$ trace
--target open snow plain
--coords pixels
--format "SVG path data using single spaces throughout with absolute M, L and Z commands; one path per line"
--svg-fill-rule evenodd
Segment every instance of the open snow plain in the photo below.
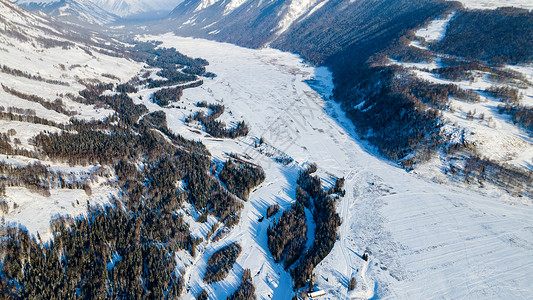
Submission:
M 298 171 L 309 162 L 316 162 L 326 186 L 333 183 L 335 176 L 346 178 L 346 196 L 337 203 L 337 210 L 343 221 L 339 231 L 339 238 L 332 251 L 315 269 L 317 287 L 328 292 L 322 299 L 493 299 L 497 298 L 524 299 L 533 296 L 533 207 L 531 199 L 515 198 L 490 187 L 452 186 L 435 183 L 427 177 L 408 172 L 375 155 L 371 148 L 355 138 L 353 126 L 335 102 L 327 99 L 331 92 L 331 76 L 326 69 L 308 67 L 295 55 L 271 49 L 251 50 L 228 44 L 168 35 L 143 37 L 147 40 L 162 40 L 164 47 L 174 47 L 186 55 L 205 58 L 210 62 L 207 70 L 218 75 L 213 79 L 205 79 L 202 87 L 185 90 L 181 101 L 174 104 L 175 108 L 165 108 L 170 128 L 181 135 L 203 141 L 215 157 L 223 162 L 230 152 L 243 153 L 264 168 L 268 178 L 251 195 L 243 210 L 240 223 L 220 241 L 200 246 L 200 253 L 195 260 L 187 259 L 188 253 L 178 258 L 182 262 L 189 291 L 184 298 L 191 299 L 204 288 L 219 300 L 232 293 L 240 282 L 243 269 L 250 268 L 258 299 L 289 299 L 293 295 L 290 275 L 271 258 L 267 245 L 266 230 L 271 220 L 258 221 L 270 204 L 279 203 L 285 210 L 295 198 L 295 184 Z M 222 103 L 227 107 L 222 119 L 228 124 L 244 119 L 251 127 L 250 136 L 237 140 L 214 139 L 185 124 L 184 119 L 196 109 L 192 104 L 204 100 L 210 103 Z M 244 249 L 231 273 L 224 281 L 206 286 L 202 280 L 208 258 L 216 249 L 237 240 Z M 190 224 L 198 235 L 205 235 L 215 220 L 210 219 L 206 224 Z M 351 292 L 346 291 L 351 276 L 357 277 L 357 288 Z M 289 156 L 295 161 L 286 165 L 276 162 L 276 158 Z M 255 138 L 263 137 L 268 144 L 254 149 Z M 147 93 L 142 101 L 153 110 L 162 109 L 149 102 Z M 369 262 L 360 259 L 365 250 L 371 253 Z

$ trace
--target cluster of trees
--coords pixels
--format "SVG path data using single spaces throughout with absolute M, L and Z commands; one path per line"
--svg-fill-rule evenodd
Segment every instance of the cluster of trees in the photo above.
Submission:
M 65 133 L 55 136 L 58 140 L 48 143 L 54 149 L 65 149 L 51 153 L 67 155 L 68 149 L 74 149 L 79 158 L 89 161 L 94 154 L 87 149 L 96 149 L 98 160 L 114 165 L 122 189 L 127 210 L 108 208 L 103 211 L 94 211 L 88 218 L 75 221 L 58 222 L 59 229 L 55 229 L 55 240 L 50 248 L 42 247 L 33 240 L 29 260 L 17 246 L 24 239 L 31 241 L 26 233 L 18 233 L 5 241 L 21 255 L 9 254 L 5 257 L 3 268 L 4 275 L 3 294 L 26 298 L 34 296 L 41 290 L 41 295 L 61 297 L 74 297 L 76 293 L 90 297 L 139 297 L 160 298 L 165 294 L 170 298 L 176 298 L 182 289 L 181 280 L 175 272 L 175 263 L 172 253 L 180 249 L 193 249 L 197 241 L 190 237 L 188 226 L 174 213 L 183 199 L 205 199 L 205 206 L 210 205 L 211 211 L 224 219 L 238 220 L 238 213 L 241 207 L 234 197 L 226 193 L 217 197 L 214 193 L 223 193 L 221 186 L 209 172 L 210 158 L 201 151 L 191 153 L 188 149 L 200 149 L 196 142 L 184 142 L 178 147 L 164 144 L 165 139 L 160 139 L 157 154 L 153 152 L 152 145 L 140 146 L 141 140 L 133 138 L 154 131 L 144 128 L 151 124 L 166 125 L 166 120 L 157 115 L 150 116 L 146 124 L 136 126 L 137 134 L 127 133 L 126 128 L 121 128 L 126 140 L 113 141 L 113 135 L 91 129 L 90 124 L 85 124 L 85 133 Z M 187 180 L 187 191 L 178 190 L 175 180 Z M 90 138 L 98 135 L 99 143 L 109 145 L 93 147 Z M 142 159 L 145 167 L 139 171 L 133 162 Z M 113 148 L 120 144 L 123 156 L 115 154 Z M 174 136 L 173 141 L 180 142 L 180 137 Z M 139 156 L 127 155 L 123 153 L 137 153 Z M 110 155 L 112 159 L 106 159 L 104 155 Z M 105 122 L 96 126 L 106 126 Z M 56 144 L 66 144 L 64 148 Z M 115 131 L 121 129 L 109 127 Z M 66 135 L 69 139 L 60 139 Z
M 127 211 L 121 209 L 122 202 L 116 202 L 117 207 L 94 211 L 85 219 L 57 221 L 55 230 L 55 238 L 50 247 L 45 247 L 30 239 L 26 232 L 18 232 L 6 240 L 3 248 L 7 249 L 2 270 L 4 275 L 2 285 L 3 295 L 27 298 L 41 296 L 67 298 L 81 295 L 97 298 L 136 297 L 161 298 L 165 294 L 170 298 L 177 298 L 181 290 L 181 280 L 175 272 L 175 263 L 172 254 L 179 249 L 191 249 L 197 241 L 190 237 L 188 226 L 175 212 L 180 202 L 188 196 L 194 195 L 177 189 L 172 180 L 191 175 L 192 164 L 205 174 L 209 174 L 208 163 L 204 163 L 202 170 L 190 156 L 197 156 L 209 161 L 203 151 L 189 153 L 190 149 L 202 149 L 197 142 L 188 141 L 178 136 L 171 137 L 180 147 L 170 144 L 149 126 L 156 124 L 160 127 L 166 126 L 166 119 L 162 115 L 148 115 L 148 122 L 130 127 L 125 124 L 113 125 L 109 122 L 84 123 L 80 121 L 69 126 L 77 130 L 56 135 L 44 134 L 36 138 L 36 144 L 49 156 L 67 160 L 73 155 L 78 161 L 99 162 L 114 165 L 121 184 Z M 49 171 L 32 169 L 30 174 L 20 174 L 27 180 L 33 179 L 31 175 Z M 140 172 L 133 162 L 142 160 L 146 167 Z M 29 251 L 20 251 L 21 241 L 27 241 Z
M 220 181 L 210 172 L 212 163 L 210 154 L 200 142 L 190 141 L 172 133 L 167 126 L 166 115 L 162 112 L 149 113 L 143 105 L 137 105 L 125 94 L 132 91 L 132 85 L 117 85 L 118 94 L 113 96 L 102 95 L 105 90 L 113 90 L 114 84 L 88 84 L 75 100 L 92 105 L 112 107 L 117 113 L 103 121 L 71 120 L 70 124 L 62 125 L 60 133 L 41 133 L 32 140 L 40 158 L 46 157 L 75 164 L 104 164 L 115 170 L 118 179 L 114 184 L 121 190 L 121 199 L 112 199 L 113 206 L 95 209 L 91 207 L 87 217 L 78 219 L 60 218 L 54 221 L 54 240 L 45 246 L 29 236 L 27 232 L 12 228 L 2 242 L 2 260 L 0 272 L 0 293 L 8 299 L 46 297 L 55 298 L 162 298 L 177 299 L 183 289 L 181 276 L 176 271 L 175 252 L 182 248 L 194 255 L 195 247 L 201 240 L 191 237 L 188 226 L 176 212 L 184 201 L 190 201 L 200 212 L 213 214 L 228 227 L 238 222 L 243 204 L 224 188 Z M 44 187 L 54 186 L 84 188 L 82 180 L 79 187 L 74 184 L 75 180 L 38 165 L 22 168 L 0 165 L 0 173 L 10 180 L 23 178 L 28 185 Z M 212 263 L 231 268 L 240 250 L 239 245 L 232 245 L 213 256 Z M 254 183 L 261 172 L 243 167 L 243 170 L 226 169 L 228 181 L 239 182 L 231 172 L 251 173 Z M 8 149 L 11 143 L 8 135 L 1 135 L 0 147 Z M 4 113 L 2 108 L 2 118 L 18 118 L 12 111 Z M 214 266 L 213 280 L 220 278 L 219 267 Z M 247 283 L 242 292 L 248 296 L 250 288 Z M 34 122 L 45 122 L 32 115 Z M 246 186 L 252 183 L 244 181 Z
M 38 154 L 33 151 L 28 150 L 26 149 L 22 149 L 18 147 L 14 147 L 10 144 L 12 143 L 10 135 L 5 133 L 0 133 L 0 152 L 1 154 L 12 155 L 19 155 L 34 158 L 38 158 Z M 19 144 L 20 140 L 16 137 L 13 142 L 15 143 L 15 145 Z
M 112 95 L 102 95 L 103 92 L 107 90 L 113 90 L 114 84 L 96 84 L 94 85 L 88 84 L 85 89 L 79 92 L 82 98 L 77 97 L 76 101 L 86 104 L 112 108 L 120 117 L 120 125 L 133 126 L 138 121 L 139 117 L 149 110 L 142 104 L 137 105 L 133 101 L 127 94 L 123 93 Z
M 11 227 L 2 243 L 4 256 L 1 281 L 2 295 L 7 299 L 49 298 L 74 299 L 81 296 L 91 298 L 164 298 L 165 293 L 169 299 L 177 299 L 183 288 L 181 280 L 175 272 L 175 261 L 170 254 L 180 248 L 187 248 L 191 241 L 187 225 L 178 217 L 174 217 L 173 222 L 162 224 L 153 223 L 159 216 L 147 210 L 137 214 L 131 214 L 118 209 L 108 207 L 90 211 L 88 218 L 74 220 L 70 219 L 56 220 L 54 229 L 54 239 L 46 246 L 39 244 L 37 240 L 30 238 L 27 233 Z M 156 226 L 164 226 L 164 230 L 175 227 L 176 234 L 166 233 L 175 243 L 165 242 L 152 238 L 154 231 L 162 230 Z
M 410 154 L 415 154 L 415 158 L 408 161 L 414 163 L 419 160 L 427 159 L 441 143 L 439 134 L 442 123 L 440 110 L 449 109 L 450 97 L 469 102 L 480 102 L 480 96 L 474 91 L 462 89 L 454 84 L 437 84 L 419 79 L 404 69 L 398 66 L 388 66 L 384 67 L 371 67 L 361 70 L 366 76 L 344 99 L 343 107 L 347 112 L 347 116 L 355 123 L 360 136 L 367 139 L 377 146 L 381 153 L 390 159 L 399 160 Z
M 528 130 L 530 134 L 533 134 L 533 109 L 529 107 L 523 106 L 518 106 L 511 109 L 511 113 L 512 119 L 514 123 L 518 124 Z
M 518 89 L 512 87 L 506 86 L 492 86 L 486 90 L 485 91 L 487 94 L 491 96 L 499 99 L 506 104 L 514 106 L 518 106 L 520 104 L 520 100 L 521 96 L 520 95 Z
M 465 90 L 460 88 L 454 84 L 437 84 L 424 80 L 419 79 L 414 76 L 403 76 L 405 77 L 394 79 L 392 82 L 392 90 L 396 93 L 402 94 L 409 98 L 410 97 L 414 100 L 420 101 L 424 104 L 439 109 L 446 109 L 449 104 L 449 97 L 451 96 L 469 102 L 480 102 L 480 96 L 475 92 L 471 90 Z
M 313 269 L 330 253 L 335 243 L 337 236 L 337 229 L 341 223 L 340 218 L 335 209 L 335 198 L 330 195 L 336 193 L 344 194 L 342 190 L 344 179 L 338 179 L 332 190 L 324 191 L 319 177 L 311 175 L 312 168 L 301 172 L 297 182 L 313 199 L 313 220 L 316 226 L 313 244 L 304 254 L 291 272 L 295 286 L 298 289 L 306 285 L 307 280 L 311 278 Z
M 462 170 L 462 174 L 466 182 L 483 184 L 486 182 L 502 187 L 514 195 L 522 195 L 530 198 L 533 194 L 532 182 L 533 184 L 533 174 L 530 172 L 517 167 L 505 164 L 500 164 L 485 158 L 480 158 L 473 155 L 468 157 Z
M 188 140 L 171 132 L 166 125 L 166 116 L 164 112 L 158 111 L 144 116 L 139 128 L 155 128 L 173 142 L 180 146 L 170 149 L 160 148 L 152 154 L 149 156 L 156 157 L 160 156 L 164 153 L 174 153 L 173 157 L 169 158 L 179 174 L 174 181 L 183 180 L 186 184 L 186 200 L 194 205 L 197 210 L 211 213 L 217 217 L 229 227 L 239 221 L 239 213 L 242 207 L 242 203 L 233 195 L 223 188 L 219 180 L 210 173 L 211 161 L 211 156 L 202 143 Z M 168 188 L 173 188 L 173 186 L 168 185 Z M 160 177 L 163 181 L 164 176 Z
M 465 65 L 460 65 L 456 66 L 448 66 L 440 68 L 433 69 L 431 73 L 437 74 L 441 77 L 448 80 L 457 81 L 466 80 L 473 81 L 475 78 L 472 72 L 474 70 L 473 66 Z
M 160 106 L 165 106 L 173 102 L 177 102 L 181 98 L 184 89 L 197 87 L 202 85 L 203 81 L 199 80 L 189 84 L 171 88 L 164 88 L 157 91 L 152 94 L 152 101 Z
M 234 128 L 227 129 L 225 123 L 217 120 L 216 119 L 222 115 L 225 109 L 223 105 L 214 104 L 210 104 L 206 106 L 213 112 L 206 116 L 204 112 L 201 111 L 191 116 L 187 117 L 186 122 L 197 121 L 201 123 L 204 127 L 206 132 L 212 136 L 218 138 L 229 138 L 233 139 L 239 137 L 248 135 L 249 130 L 248 125 L 243 121 L 239 122 Z
M 58 133 L 41 133 L 32 139 L 32 143 L 41 150 L 43 154 L 54 160 L 64 161 L 77 165 L 100 164 L 110 164 L 123 158 L 133 159 L 136 155 L 136 146 L 143 144 L 151 145 L 152 141 L 155 137 L 148 132 L 142 136 L 127 133 L 117 134 L 109 134 L 99 131 L 85 130 L 77 133 L 64 132 Z
M 413 31 L 409 31 L 408 34 L 412 34 L 412 36 L 407 35 L 400 38 L 398 42 L 382 53 L 381 55 L 385 55 L 391 58 L 402 62 L 423 63 L 429 63 L 434 61 L 434 56 L 432 52 L 428 50 L 417 47 L 410 46 L 411 40 L 415 38 Z
M 0 72 L 11 75 L 19 77 L 21 77 L 33 80 L 47 83 L 56 85 L 69 86 L 69 83 L 56 80 L 43 78 L 42 76 L 38 75 L 34 75 L 24 71 L 16 69 L 11 68 L 5 65 L 0 65 Z
M 438 43 L 433 48 L 438 51 L 459 56 L 487 61 L 495 63 L 518 63 L 531 62 L 533 55 L 533 12 L 525 9 L 507 7 L 494 10 L 472 10 L 459 12 L 448 24 L 445 37 Z
M 157 91 L 152 94 L 152 101 L 160 106 L 166 106 L 172 102 L 177 101 L 179 100 L 183 93 L 183 88 L 181 87 L 176 87 L 172 88 L 164 88 Z
M 209 299 L 208 294 L 205 290 L 202 290 L 198 295 L 196 298 L 196 300 L 207 300 Z
M 46 125 L 56 127 L 61 129 L 65 129 L 66 127 L 65 125 L 39 117 L 35 115 L 35 111 L 30 109 L 22 109 L 14 107 L 6 107 L 0 106 L 0 119 L 3 120 L 13 121 L 26 122 L 36 124 Z
M 245 269 L 242 276 L 241 283 L 238 287 L 236 291 L 227 299 L 232 300 L 253 300 L 257 299 L 255 295 L 255 288 L 252 281 L 251 273 L 250 269 Z
M 398 160 L 414 152 L 422 153 L 435 148 L 437 143 L 441 125 L 439 112 L 435 109 L 430 109 L 412 94 L 404 94 L 396 92 L 392 83 L 397 72 L 401 71 L 400 67 L 392 66 L 390 67 L 382 67 L 366 68 L 366 71 L 360 70 L 366 74 L 358 85 L 343 96 L 343 106 L 348 116 L 356 125 L 356 129 L 361 137 L 367 139 L 378 147 L 381 154 L 393 160 Z
M 203 279 L 204 282 L 209 283 L 220 281 L 224 279 L 233 267 L 233 266 L 241 252 L 242 247 L 236 242 L 223 247 L 212 254 L 209 259 L 207 263 L 206 272 Z
M 228 159 L 219 174 L 220 180 L 225 184 L 229 191 L 244 200 L 247 200 L 250 190 L 262 183 L 265 178 L 265 174 L 263 170 L 260 166 L 251 164 L 241 160 L 232 159 Z
M 188 201 L 195 205 L 196 209 L 201 211 L 206 210 L 220 218 L 220 221 L 225 223 L 228 227 L 237 223 L 240 217 L 239 213 L 242 207 L 242 203 L 222 187 L 220 183 L 214 176 L 209 173 L 210 159 L 193 153 L 181 155 L 188 164 L 188 168 L 184 180 L 187 186 L 188 194 Z
M 54 102 L 48 101 L 41 97 L 35 95 L 31 95 L 20 92 L 14 89 L 8 87 L 3 84 L 1 84 L 4 91 L 16 97 L 33 102 L 37 103 L 41 105 L 47 109 L 56 111 L 57 112 L 69 116 L 73 116 L 77 114 L 76 111 L 70 111 L 65 108 L 61 99 L 57 98 Z
M 286 269 L 294 265 L 290 272 L 297 290 L 306 285 L 307 281 L 311 279 L 313 270 L 329 253 L 333 247 L 337 236 L 337 229 L 341 222 L 335 208 L 335 199 L 344 195 L 344 178 L 339 178 L 331 189 L 324 191 L 320 177 L 311 175 L 318 169 L 315 163 L 300 172 L 297 182 L 297 200 L 288 211 L 284 211 L 281 217 L 267 228 L 268 247 L 276 262 L 283 262 Z M 305 206 L 313 212 L 313 220 L 316 225 L 314 239 L 312 245 L 309 249 L 304 249 L 307 241 L 307 227 L 305 211 Z
M 51 170 L 48 166 L 43 165 L 39 162 L 23 166 L 17 166 L 9 164 L 5 162 L 0 162 L 0 178 L 2 178 L 3 184 L 5 186 L 22 186 L 34 191 L 40 192 L 49 197 L 51 188 L 83 189 L 89 193 L 91 190 L 89 181 L 93 174 L 104 175 L 105 172 L 102 172 L 101 168 L 95 168 L 89 176 L 82 180 L 75 175 L 74 174 Z
M 156 73 L 161 77 L 168 79 L 166 80 L 154 80 L 150 78 L 146 79 L 149 88 L 156 88 L 178 84 L 182 84 L 184 83 L 193 81 L 198 78 L 194 75 L 182 73 L 182 72 L 174 68 L 170 69 L 164 69 Z
M 498 108 L 499 113 L 506 113 L 510 115 L 513 122 L 519 125 L 527 130 L 531 134 L 533 134 L 533 109 L 529 107 L 521 105 L 514 105 L 506 104 L 504 105 L 499 105 Z
M 433 69 L 432 72 L 446 79 L 455 81 L 466 80 L 474 80 L 475 78 L 473 72 L 478 71 L 488 73 L 490 79 L 496 82 L 503 83 L 512 83 L 520 85 L 529 83 L 526 77 L 520 73 L 509 69 L 505 69 L 490 65 L 477 59 L 456 58 L 450 57 L 443 57 L 442 60 L 444 67 Z
M 11 145 L 11 141 L 10 136 L 6 133 L 0 133 L 0 153 L 9 155 L 13 153 L 13 148 Z
M 152 67 L 162 69 L 156 74 L 167 80 L 155 80 L 151 78 L 146 78 L 139 83 L 143 85 L 147 84 L 149 88 L 155 88 L 174 85 L 188 82 L 196 80 L 197 76 L 201 76 L 206 73 L 205 68 L 208 64 L 206 60 L 198 58 L 191 58 L 180 53 L 174 48 L 156 48 L 161 42 L 138 42 L 130 52 L 131 58 L 145 63 Z
M 278 220 L 273 220 L 273 223 L 267 228 L 267 241 L 268 247 L 273 257 L 276 262 L 283 262 L 285 268 L 290 267 L 295 261 L 299 259 L 305 247 L 307 240 L 307 227 L 305 211 L 302 203 L 296 201 L 289 210 L 284 211 Z
M 531 134 L 533 133 L 533 111 L 530 107 L 524 106 L 520 104 L 520 100 L 522 96 L 517 89 L 512 87 L 506 86 L 491 86 L 489 89 L 485 90 L 487 94 L 498 99 L 504 103 L 498 106 L 499 113 L 505 113 L 510 115 L 513 122 L 524 128 Z
M 138 90 L 135 86 L 128 82 L 129 83 L 126 83 L 120 84 L 116 86 L 115 90 L 117 93 L 121 93 L 125 94 L 130 93 L 137 93 L 138 91 Z
M 266 213 L 267 218 L 269 218 L 274 215 L 278 212 L 279 212 L 280 206 L 277 204 L 276 204 L 269 206 L 267 209 L 267 215 Z

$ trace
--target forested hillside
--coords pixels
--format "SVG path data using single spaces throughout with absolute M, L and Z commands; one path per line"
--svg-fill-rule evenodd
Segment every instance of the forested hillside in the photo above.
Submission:
M 448 98 L 476 99 L 480 96 L 474 91 L 454 86 L 435 86 L 409 75 L 400 81 L 397 77 L 409 74 L 406 70 L 390 65 L 389 59 L 412 63 L 433 62 L 441 57 L 462 59 L 461 64 L 477 64 L 481 61 L 488 63 L 489 67 L 509 63 L 525 63 L 531 61 L 531 12 L 523 9 L 503 8 L 492 10 L 465 10 L 460 2 L 420 1 L 351 1 L 331 0 L 316 5 L 310 2 L 310 6 L 283 32 L 276 31 L 278 25 L 269 21 L 283 22 L 287 8 L 275 3 L 251 8 L 248 0 L 235 7 L 221 1 L 208 5 L 202 1 L 185 1 L 171 15 L 169 22 L 177 24 L 176 33 L 230 42 L 249 47 L 269 46 L 297 53 L 313 64 L 323 64 L 329 67 L 333 74 L 335 88 L 333 98 L 341 103 L 356 126 L 359 136 L 372 142 L 381 154 L 390 159 L 401 162 L 410 170 L 417 162 L 429 160 L 442 144 L 441 127 L 446 123 L 439 111 L 447 106 Z M 410 46 L 421 38 L 414 36 L 414 31 L 425 26 L 435 19 L 443 17 L 454 12 L 446 32 L 438 42 L 427 40 L 420 46 Z M 519 123 L 529 127 L 527 107 L 506 108 L 506 110 Z M 446 69 L 434 70 L 444 76 L 460 76 L 453 65 Z M 287 7 L 294 4 L 290 1 L 286 1 Z
M 447 298 L 523 296 L 530 288 L 529 264 L 531 231 L 527 221 L 533 191 L 533 175 L 531 171 L 533 122 L 532 11 L 516 8 L 470 11 L 457 2 L 425 0 L 317 1 L 189 0 L 179 5 L 165 22 L 132 28 L 114 27 L 104 33 L 69 24 L 42 14 L 32 14 L 5 0 L 0 0 L 0 253 L 0 299 L 62 298 L 195 299 L 291 299 L 323 288 L 329 298 L 433 298 L 437 295 Z M 233 43 L 259 49 L 175 36 L 169 32 Z M 61 0 L 53 12 L 61 15 L 63 6 L 82 2 Z M 464 260 L 447 255 L 457 249 Z M 497 276 L 506 288 L 491 284 Z M 436 289 L 418 288 L 434 281 Z M 99 22 L 109 22 L 104 11 Z M 97 8 L 68 6 L 75 10 Z
M 2 124 L 0 135 L 0 200 L 2 211 L 0 287 L 0 299 L 63 298 L 128 298 L 177 299 L 184 290 L 182 275 L 173 256 L 180 250 L 193 257 L 203 239 L 192 235 L 190 226 L 182 212 L 178 213 L 186 204 L 194 206 L 196 211 L 213 217 L 229 229 L 239 222 L 242 203 L 233 193 L 245 199 L 252 189 L 264 181 L 264 174 L 260 166 L 237 168 L 229 164 L 221 176 L 228 187 L 212 173 L 213 157 L 201 142 L 190 140 L 174 133 L 168 127 L 166 113 L 151 107 L 164 108 L 179 101 L 183 90 L 201 85 L 203 76 L 215 76 L 205 72 L 206 60 L 186 56 L 171 48 L 157 48 L 158 42 L 137 42 L 126 47 L 109 37 L 101 43 L 85 42 L 71 30 L 65 36 L 52 20 L 33 15 L 3 0 L 0 4 L 2 28 L 0 38 L 6 43 L 1 51 L 7 58 L 1 67 L 0 117 Z M 210 115 L 206 131 L 217 130 L 226 138 L 247 135 L 245 121 L 235 130 L 227 130 L 224 124 L 216 120 L 224 110 L 224 105 L 212 106 L 218 112 Z M 144 98 L 137 93 L 149 93 L 145 103 L 138 103 Z M 37 71 L 31 69 L 33 58 L 37 61 Z

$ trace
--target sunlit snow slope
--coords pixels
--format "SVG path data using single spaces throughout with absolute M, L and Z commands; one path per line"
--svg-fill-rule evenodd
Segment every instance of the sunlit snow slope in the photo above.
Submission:
M 101 54 L 94 42 L 103 43 L 108 42 L 97 37 L 84 41 L 69 38 L 54 23 L 48 19 L 28 12 L 7 1 L 0 0 L 0 85 L 0 113 L 11 113 L 16 117 L 36 116 L 56 124 L 67 124 L 71 118 L 87 120 L 101 119 L 112 114 L 113 110 L 81 104 L 72 100 L 85 87 L 84 83 L 98 81 L 115 83 L 126 81 L 133 76 L 142 68 L 141 64 L 122 58 Z M 80 189 L 73 190 L 57 188 L 50 191 L 51 195 L 46 196 L 22 187 L 6 187 L 6 200 L 9 212 L 2 214 L 2 222 L 16 226 L 21 225 L 27 228 L 32 235 L 39 232 L 44 241 L 50 237 L 50 220 L 58 214 L 76 216 L 87 212 L 87 202 L 93 205 L 108 202 L 110 196 L 116 194 L 116 189 L 109 186 L 105 178 L 95 177 L 91 183 L 92 191 L 91 196 Z M 29 140 L 43 131 L 60 132 L 59 128 L 54 126 L 15 121 L 8 115 L 1 114 L 0 123 L 0 133 L 12 132 L 11 139 L 20 141 L 20 145 L 12 144 L 15 148 L 31 151 L 35 149 Z M 83 181 L 91 177 L 91 172 L 98 170 L 98 166 L 76 167 L 45 160 L 40 162 L 45 165 L 49 165 L 51 170 L 69 174 L 72 180 Z M 50 104 L 59 100 L 66 110 L 74 112 L 69 115 L 50 109 L 38 103 L 26 100 L 8 93 L 4 87 L 29 95 L 37 95 Z M 0 161 L 15 166 L 24 166 L 38 161 L 24 156 L 12 156 L 0 155 Z
M 481 1 L 475 0 L 459 0 L 466 8 L 477 9 L 494 9 L 500 7 L 508 7 L 512 6 L 527 9 L 533 9 L 533 2 L 528 0 L 485 0 Z
M 343 220 L 338 241 L 332 251 L 315 270 L 317 287 L 326 291 L 327 295 L 320 299 L 368 299 L 372 298 L 399 299 L 482 299 L 500 298 L 523 299 L 533 295 L 533 224 L 531 220 L 533 209 L 530 199 L 514 198 L 491 187 L 451 186 L 438 184 L 405 171 L 378 157 L 353 136 L 354 129 L 337 104 L 323 99 L 310 85 L 327 96 L 331 90 L 331 78 L 326 69 L 306 67 L 297 56 L 271 49 L 251 50 L 227 44 L 164 35 L 147 37 L 164 41 L 163 46 L 174 47 L 188 55 L 204 57 L 211 63 L 208 69 L 219 76 L 205 81 L 203 87 L 185 90 L 182 101 L 186 103 L 207 102 L 223 102 L 227 109 L 222 118 L 227 121 L 243 119 L 251 126 L 250 135 L 237 142 L 217 140 L 200 136 L 182 122 L 187 113 L 171 108 L 165 109 L 171 129 L 185 136 L 203 140 L 213 155 L 223 160 L 227 152 L 246 153 L 262 165 L 267 175 L 265 182 L 252 194 L 243 211 L 241 222 L 225 239 L 209 245 L 196 261 L 187 263 L 186 284 L 190 289 L 185 298 L 192 299 L 203 288 L 220 300 L 235 289 L 244 268 L 250 268 L 258 299 L 288 299 L 291 295 L 288 275 L 281 266 L 273 262 L 266 246 L 266 231 L 269 221 L 257 222 L 270 204 L 279 203 L 286 209 L 294 198 L 294 183 L 298 168 L 309 162 L 318 162 L 323 180 L 330 183 L 332 175 L 345 177 L 347 194 L 336 206 Z M 232 241 L 239 241 L 245 249 L 229 277 L 220 283 L 206 286 L 201 280 L 209 254 Z M 253 149 L 254 137 L 264 137 L 268 144 L 296 161 L 286 166 L 277 163 Z M 347 285 L 352 275 L 357 278 L 357 288 L 348 294 Z M 365 250 L 371 253 L 368 263 L 360 259 Z

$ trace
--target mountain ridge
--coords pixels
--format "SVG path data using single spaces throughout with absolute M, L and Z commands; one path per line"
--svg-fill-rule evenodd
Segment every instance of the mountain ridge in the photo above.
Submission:
M 125 0 L 98 0 L 94 1 L 74 0 L 10 0 L 28 10 L 39 10 L 56 17 L 73 22 L 79 20 L 93 24 L 98 24 L 100 25 L 112 23 L 122 19 L 137 18 L 143 18 L 149 15 L 149 18 L 160 17 L 171 11 L 174 7 L 180 3 L 180 0 L 161 0 L 147 1 Z

